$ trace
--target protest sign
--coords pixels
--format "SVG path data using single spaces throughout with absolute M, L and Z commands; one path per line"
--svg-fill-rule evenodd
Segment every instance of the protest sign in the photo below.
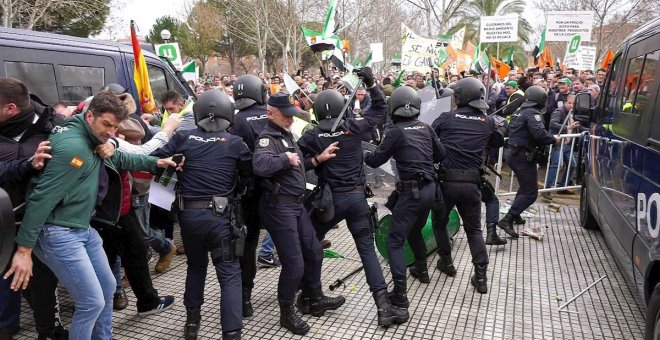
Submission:
M 553 11 L 548 12 L 546 41 L 570 41 L 573 35 L 579 34 L 582 41 L 591 41 L 591 32 L 595 15 L 593 11 Z
M 518 15 L 510 15 L 508 16 L 495 16 L 481 17 L 480 32 L 480 43 L 503 42 L 513 42 L 517 41 L 518 27 Z

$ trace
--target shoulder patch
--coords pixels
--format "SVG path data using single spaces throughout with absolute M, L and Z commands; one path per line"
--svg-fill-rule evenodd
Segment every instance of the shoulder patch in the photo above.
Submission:
M 540 121 L 538 122 L 542 121 L 542 118 L 540 114 L 534 114 L 534 119 L 535 117 L 536 121 Z
M 80 158 L 78 156 L 74 156 L 70 163 L 70 165 L 76 168 L 81 168 L 84 163 L 84 161 Z
M 259 146 L 261 147 L 265 147 L 269 146 L 269 144 L 270 140 L 267 138 L 261 138 L 259 141 Z

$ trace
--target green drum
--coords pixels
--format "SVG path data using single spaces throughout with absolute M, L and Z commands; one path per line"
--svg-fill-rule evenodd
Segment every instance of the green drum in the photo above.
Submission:
M 379 225 L 376 231 L 375 238 L 376 246 L 380 254 L 387 260 L 389 260 L 389 256 L 387 250 L 387 239 L 391 223 L 391 213 L 382 217 L 379 222 Z M 433 232 L 431 214 L 429 214 L 426 225 L 422 228 L 422 236 L 429 253 L 437 248 L 435 237 Z M 455 209 L 451 211 L 447 228 L 450 237 L 456 235 L 460 227 L 460 220 L 457 212 Z M 404 248 L 406 259 L 406 263 L 409 265 L 415 261 L 414 256 L 407 241 L 405 241 Z

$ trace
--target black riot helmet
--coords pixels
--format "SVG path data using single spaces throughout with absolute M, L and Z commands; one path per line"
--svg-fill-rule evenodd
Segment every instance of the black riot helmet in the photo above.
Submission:
M 487 110 L 489 107 L 486 101 L 486 90 L 483 84 L 476 78 L 469 77 L 460 80 L 452 87 L 457 107 L 462 107 L 469 106 L 481 110 Z
M 548 95 L 544 89 L 539 86 L 531 86 L 525 91 L 524 98 L 525 100 L 521 106 L 521 108 L 533 107 L 537 106 L 540 108 L 546 106 L 548 99 Z
M 237 109 L 242 110 L 247 108 L 255 104 L 262 105 L 266 105 L 267 95 L 267 90 L 266 86 L 261 79 L 253 75 L 242 75 L 235 80 L 233 86 L 233 95 Z
M 317 94 L 313 104 L 313 110 L 315 115 L 319 121 L 319 128 L 325 131 L 330 131 L 335 122 L 335 120 L 341 113 L 345 105 L 345 100 L 339 91 L 332 89 L 324 90 Z
M 421 106 L 421 99 L 416 91 L 410 87 L 406 86 L 395 88 L 388 101 L 389 112 L 391 116 L 406 117 L 413 117 L 419 115 Z
M 229 98 L 224 92 L 217 89 L 213 89 L 205 92 L 201 95 L 193 106 L 193 110 L 195 121 L 198 127 L 208 132 L 217 132 L 224 131 L 232 124 L 234 115 L 234 105 Z

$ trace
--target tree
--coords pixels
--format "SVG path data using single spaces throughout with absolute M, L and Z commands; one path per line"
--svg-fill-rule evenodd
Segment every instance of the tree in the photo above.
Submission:
M 0 26 L 26 29 L 31 30 L 39 30 L 84 37 L 99 33 L 102 29 L 108 16 L 111 0 L 0 0 Z
M 162 16 L 164 17 L 157 18 L 155 23 L 150 30 L 146 38 L 146 42 L 153 44 L 161 44 L 166 42 L 161 38 L 160 33 L 163 30 L 167 29 L 171 34 L 171 38 L 168 40 L 174 41 L 178 41 L 182 35 L 183 25 L 180 21 L 175 18 L 171 16 Z
M 194 4 L 190 10 L 186 21 L 182 27 L 179 40 L 181 47 L 186 54 L 201 61 L 201 68 L 202 75 L 205 71 L 207 62 L 214 52 L 214 49 L 222 37 L 222 28 L 225 23 L 224 17 L 214 5 L 201 1 Z
M 447 31 L 450 22 L 460 11 L 467 1 L 468 0 L 405 0 L 406 3 L 412 6 L 413 11 L 420 11 L 425 19 L 427 28 L 426 33 L 429 37 L 435 36 L 435 29 L 437 25 L 439 33 L 443 34 Z
M 228 33 L 247 44 L 254 46 L 258 52 L 258 56 L 262 63 L 261 70 L 265 72 L 267 47 L 270 37 L 270 32 L 266 24 L 268 21 L 269 13 L 268 2 L 272 0 L 225 0 L 224 3 L 228 12 L 226 26 Z
M 530 41 L 529 37 L 533 30 L 530 24 L 522 15 L 525 9 L 526 3 L 521 0 L 469 0 L 460 11 L 461 20 L 453 26 L 450 32 L 454 32 L 466 26 L 465 41 L 471 41 L 476 45 L 479 39 L 479 28 L 481 16 L 501 16 L 505 15 L 518 14 L 519 18 L 518 27 L 518 40 L 528 45 Z

